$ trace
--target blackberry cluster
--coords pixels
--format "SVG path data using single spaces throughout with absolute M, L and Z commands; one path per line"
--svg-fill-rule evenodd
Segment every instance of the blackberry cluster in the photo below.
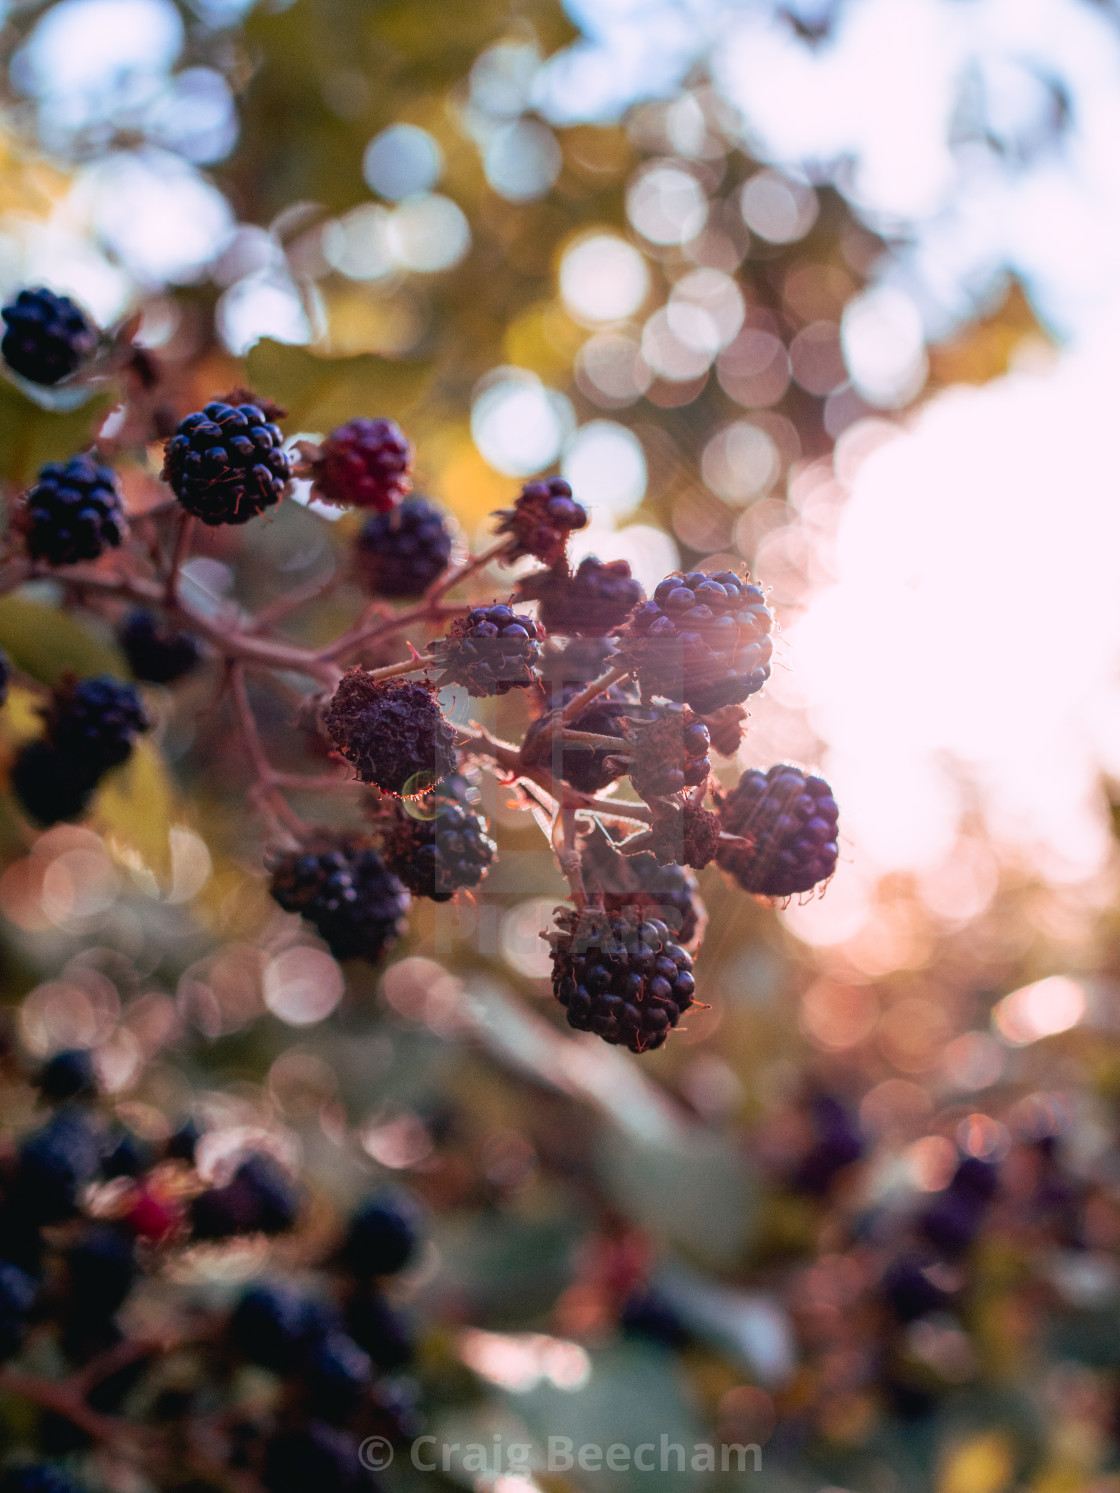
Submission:
M 409 904 L 408 893 L 374 850 L 353 839 L 339 838 L 333 842 L 284 856 L 273 866 L 270 893 L 285 911 L 297 913 L 312 925 L 337 959 L 360 957 L 375 965 L 403 932 Z
M 532 722 L 522 743 L 521 756 L 526 765 L 549 771 L 581 792 L 596 794 L 626 773 L 629 744 L 627 738 L 628 714 L 638 703 L 624 688 L 615 687 L 598 695 L 565 729 L 561 727 L 559 710 L 551 711 Z M 616 738 L 619 745 L 614 749 L 562 741 L 561 729 Z M 560 691 L 561 707 L 572 698 L 582 686 L 573 683 Z
M 92 357 L 98 345 L 98 332 L 83 310 L 69 297 L 39 287 L 21 290 L 15 300 L 0 310 L 6 328 L 0 343 L 0 355 L 13 371 L 36 385 L 52 386 L 67 378 Z
M 664 922 L 590 911 L 579 914 L 562 910 L 557 916 L 557 928 L 551 935 L 554 995 L 567 1011 L 568 1024 L 579 1030 L 594 1032 L 612 1045 L 624 1045 L 637 1054 L 660 1047 L 692 1003 L 695 985 L 690 956 L 672 939 Z
M 186 511 L 209 526 L 244 523 L 278 502 L 292 473 L 289 457 L 282 449 L 282 434 L 257 406 L 248 403 L 235 406 L 216 401 L 185 417 L 167 444 L 162 475 Z
M 128 760 L 136 737 L 149 726 L 135 687 L 102 675 L 88 680 L 66 682 L 55 690 L 44 714 L 45 735 L 26 744 L 18 754 L 10 774 L 13 788 L 29 816 L 45 826 L 78 817 L 86 811 L 104 774 Z
M 647 800 L 676 794 L 687 787 L 697 787 L 707 782 L 712 769 L 709 757 L 710 735 L 707 726 L 689 710 L 661 711 L 650 724 L 639 727 L 633 732 L 632 747 L 633 755 L 628 774 L 637 793 Z
M 633 609 L 645 600 L 643 588 L 632 576 L 629 563 L 624 559 L 605 563 L 590 555 L 581 561 L 573 575 L 563 563 L 523 578 L 518 584 L 517 600 L 538 600 L 540 621 L 550 635 L 576 635 L 601 636 L 621 625 Z
M 370 595 L 394 599 L 419 597 L 447 570 L 452 550 L 452 536 L 445 517 L 434 505 L 420 498 L 409 498 L 391 511 L 371 515 L 364 524 L 355 546 L 355 567 L 359 579 Z
M 623 856 L 599 826 L 583 840 L 582 861 L 585 885 L 602 893 L 606 910 L 611 913 L 650 918 L 665 923 L 676 941 L 683 945 L 692 944 L 705 925 L 706 915 L 696 878 L 684 867 L 675 863 L 661 866 L 650 851 Z
M 637 607 L 620 636 L 619 662 L 636 670 L 645 699 L 657 694 L 685 703 L 702 716 L 743 700 L 763 687 L 770 672 L 772 618 L 760 589 L 727 570 L 713 575 L 696 572 L 670 575 L 657 586 L 652 599 Z
M 222 1186 L 209 1188 L 194 1198 L 190 1206 L 190 1222 L 192 1237 L 199 1241 L 216 1241 L 256 1233 L 273 1236 L 293 1228 L 299 1209 L 299 1197 L 291 1178 L 272 1156 L 258 1151 L 242 1161 L 229 1181 Z
M 162 625 L 151 612 L 142 607 L 129 612 L 118 634 L 122 649 L 135 677 L 140 680 L 165 685 L 175 682 L 196 668 L 202 657 L 200 646 L 194 635 Z
M 586 526 L 588 519 L 587 511 L 573 499 L 571 486 L 562 478 L 554 477 L 526 483 L 512 508 L 498 511 L 495 533 L 511 535 L 506 557 L 511 560 L 524 556 L 533 556 L 549 567 L 566 568 L 566 551 L 569 534 Z
M 360 668 L 353 668 L 345 674 L 324 714 L 324 723 L 338 750 L 356 769 L 361 780 L 397 797 L 415 797 L 427 792 L 456 768 L 455 733 L 434 699 L 431 685 L 393 680 L 378 683 Z
M 98 559 L 108 548 L 119 548 L 127 528 L 115 474 L 111 468 L 99 464 L 89 455 L 75 456 L 65 463 L 48 463 L 41 468 L 35 485 L 22 500 L 15 516 L 29 557 L 57 566 Z
M 374 510 L 382 514 L 390 512 L 412 489 L 413 447 L 397 424 L 392 419 L 357 417 L 332 431 L 321 445 L 313 467 L 315 495 L 328 503 Z
M 537 624 L 527 615 L 515 613 L 510 606 L 496 604 L 489 607 L 477 607 L 453 623 L 446 637 L 433 644 L 430 649 L 442 671 L 437 681 L 440 686 L 450 683 L 462 685 L 473 698 L 504 694 L 515 688 L 530 688 L 536 681 L 535 669 L 541 654 Z
M 418 813 L 413 813 L 402 802 L 395 803 L 383 846 L 387 865 L 411 893 L 440 903 L 450 900 L 459 889 L 477 886 L 488 872 L 496 853 L 496 846 L 488 834 L 486 821 L 476 812 L 471 799 L 478 795 L 465 778 L 453 773 L 422 800 Z
M 778 763 L 765 774 L 754 769 L 743 773 L 737 786 L 725 795 L 717 795 L 718 812 L 725 831 L 749 841 L 749 846 L 720 848 L 718 862 L 746 891 L 762 896 L 785 897 L 808 891 L 833 875 L 838 859 L 838 808 L 829 785 L 820 777 L 806 775 L 801 769 Z

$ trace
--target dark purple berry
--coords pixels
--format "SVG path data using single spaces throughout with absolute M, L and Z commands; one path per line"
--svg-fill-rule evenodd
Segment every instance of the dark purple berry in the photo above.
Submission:
M 282 857 L 272 869 L 271 894 L 285 911 L 296 913 L 313 925 L 337 959 L 360 957 L 376 965 L 404 930 L 409 904 L 409 894 L 373 849 L 355 840 L 343 837 Z
M 313 467 L 315 495 L 329 503 L 375 510 L 379 513 L 388 513 L 411 491 L 413 448 L 398 425 L 393 420 L 357 417 L 332 431 L 321 445 Z
M 319 1423 L 313 1422 L 305 1426 L 288 1427 L 275 1432 L 266 1443 L 261 1481 L 267 1493 L 362 1493 L 368 1493 L 372 1485 L 369 1475 L 363 1468 L 357 1438 L 347 1432 Z
M 293 1226 L 299 1207 L 298 1195 L 290 1177 L 274 1158 L 263 1153 L 254 1153 L 239 1165 L 230 1181 L 221 1187 L 211 1188 L 192 1199 L 190 1212 L 192 1235 L 196 1240 L 219 1240 L 252 1233 L 275 1235 L 286 1231 Z
M 22 498 L 16 510 L 14 523 L 22 534 L 29 558 L 53 565 L 66 565 L 98 559 L 107 549 L 119 547 L 127 527 L 116 477 L 111 468 L 98 464 L 90 454 L 74 456 L 67 463 L 51 462 L 41 468 L 35 485 Z
M 526 576 L 518 583 L 517 600 L 539 600 L 539 619 L 549 635 L 576 635 L 601 636 L 621 625 L 635 606 L 644 601 L 644 590 L 632 576 L 629 563 L 623 559 L 605 563 L 590 555 L 581 561 L 574 574 L 570 574 L 564 564 Z
M 648 800 L 672 795 L 707 782 L 712 767 L 709 757 L 710 738 L 707 728 L 690 710 L 669 709 L 658 712 L 650 723 L 636 727 L 633 732 L 632 749 L 633 757 L 629 769 L 631 782 L 640 796 Z
M 97 1093 L 97 1080 L 91 1052 L 87 1049 L 66 1049 L 55 1054 L 44 1063 L 35 1078 L 35 1084 L 44 1098 L 51 1102 L 58 1103 L 80 1097 L 88 1097 Z
M 356 1275 L 369 1277 L 395 1274 L 404 1268 L 416 1254 L 420 1242 L 421 1218 L 419 1208 L 411 1196 L 398 1190 L 387 1190 L 375 1195 L 352 1216 L 341 1254 L 344 1265 Z
M 201 660 L 202 654 L 198 641 L 191 633 L 179 631 L 159 622 L 149 610 L 139 608 L 130 612 L 119 633 L 120 643 L 134 676 L 139 680 L 166 685 L 174 682 L 192 671 Z
M 398 797 L 415 797 L 428 791 L 456 768 L 455 732 L 434 699 L 432 686 L 423 683 L 393 680 L 378 682 L 359 667 L 346 672 L 324 714 L 324 723 L 337 749 L 356 769 L 361 780 Z
M 822 778 L 806 775 L 801 769 L 778 763 L 765 774 L 754 769 L 743 773 L 737 786 L 716 800 L 724 830 L 749 842 L 745 847 L 723 846 L 716 856 L 721 867 L 733 876 L 746 891 L 762 896 L 785 897 L 808 891 L 833 875 L 838 859 L 838 809 L 830 787 Z
M 135 687 L 116 680 L 107 675 L 78 681 L 70 681 L 56 688 L 45 715 L 46 739 L 81 772 L 95 780 L 111 769 L 124 763 L 131 753 L 135 737 L 150 727 Z
M 282 436 L 277 426 L 255 405 L 214 402 L 187 416 L 167 443 L 163 475 L 185 510 L 210 526 L 244 523 L 278 502 L 291 475 L 290 459 L 282 448 Z
M 81 818 L 88 812 L 96 786 L 96 780 L 91 780 L 65 756 L 44 739 L 35 739 L 21 747 L 11 768 L 11 786 L 22 808 L 29 818 L 44 827 Z
M 0 1260 L 0 1362 L 11 1358 L 18 1350 L 28 1329 L 30 1312 L 35 1301 L 37 1290 L 35 1283 L 29 1275 L 7 1260 Z
M 512 508 L 499 511 L 495 533 L 511 535 L 507 559 L 531 555 L 550 567 L 566 565 L 566 550 L 569 533 L 584 528 L 588 521 L 587 511 L 573 499 L 571 486 L 562 478 L 554 477 L 526 483 Z
M 93 356 L 98 344 L 98 331 L 83 310 L 71 299 L 42 287 L 23 289 L 0 313 L 6 327 L 0 346 L 0 354 L 11 369 L 31 382 L 46 386 L 55 385 L 72 374 Z
M 486 876 L 497 851 L 485 821 L 474 809 L 472 798 L 477 796 L 467 779 L 453 773 L 415 805 L 399 801 L 391 808 L 383 846 L 386 864 L 412 894 L 440 902 L 448 901 L 459 889 L 474 887 Z
M 389 1305 L 380 1291 L 367 1283 L 351 1297 L 347 1305 L 345 1322 L 348 1333 L 379 1369 L 392 1374 L 407 1365 L 413 1356 L 414 1346 L 411 1332 L 405 1319 Z
M 68 1108 L 59 1110 L 39 1129 L 24 1139 L 19 1147 L 14 1199 L 23 1213 L 41 1224 L 55 1224 L 71 1218 L 77 1210 L 79 1192 L 98 1174 L 100 1150 L 97 1138 L 88 1119 L 79 1111 Z
M 310 1346 L 326 1334 L 330 1325 L 330 1316 L 319 1304 L 289 1286 L 276 1283 L 264 1283 L 248 1288 L 242 1295 L 230 1319 L 229 1334 L 233 1346 L 248 1361 L 282 1375 L 293 1373 L 301 1367 Z
M 488 607 L 477 607 L 453 623 L 446 637 L 432 644 L 430 649 L 441 671 L 436 684 L 457 684 L 465 687 L 472 697 L 481 697 L 504 694 L 515 688 L 530 688 L 536 681 L 535 667 L 541 658 L 537 623 L 529 615 L 515 613 L 508 605 L 495 604 Z
M 420 597 L 448 568 L 452 550 L 452 536 L 444 515 L 432 504 L 420 498 L 410 498 L 386 513 L 375 513 L 366 520 L 355 546 L 355 567 L 359 581 L 372 596 L 395 599 Z

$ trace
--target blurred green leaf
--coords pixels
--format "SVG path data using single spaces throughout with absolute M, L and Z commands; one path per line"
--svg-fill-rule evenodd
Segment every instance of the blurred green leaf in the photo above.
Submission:
M 22 597 L 11 596 L 0 599 L 0 645 L 18 669 L 45 684 L 53 685 L 70 669 L 82 678 L 106 672 L 128 678 L 129 671 L 121 653 L 116 647 L 88 629 L 88 623 L 68 613 Z
M 20 486 L 28 485 L 44 462 L 66 459 L 89 446 L 93 432 L 114 402 L 115 395 L 109 390 L 94 394 L 75 409 L 67 410 L 45 410 L 7 380 L 0 378 L 0 477 Z
M 252 348 L 246 361 L 250 386 L 288 409 L 288 428 L 323 432 L 357 415 L 398 417 L 419 400 L 433 367 L 427 360 L 394 361 L 371 355 L 326 359 L 298 347 L 263 339 Z

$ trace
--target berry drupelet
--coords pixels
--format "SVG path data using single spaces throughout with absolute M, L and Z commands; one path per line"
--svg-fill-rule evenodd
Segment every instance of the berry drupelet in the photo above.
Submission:
M 455 732 L 434 699 L 432 686 L 422 682 L 393 680 L 378 682 L 359 667 L 346 672 L 324 714 L 325 727 L 338 750 L 356 769 L 361 780 L 397 797 L 416 797 L 428 791 L 456 768 Z
M 568 1022 L 575 1029 L 594 1032 L 613 1045 L 624 1045 L 637 1054 L 661 1046 L 693 1000 L 694 982 L 691 957 L 673 941 L 664 923 L 593 911 L 575 913 L 565 910 L 557 914 L 557 928 L 551 935 L 554 995 L 566 1009 Z
M 41 287 L 22 290 L 0 313 L 6 329 L 0 342 L 0 354 L 13 371 L 36 385 L 52 386 L 67 378 L 92 357 L 97 348 L 98 332 L 83 310 L 70 298 Z
M 136 689 L 107 675 L 93 678 L 68 682 L 56 688 L 44 717 L 47 739 L 54 748 L 73 764 L 75 772 L 84 772 L 90 781 L 95 781 L 107 771 L 124 763 L 130 755 L 136 736 L 150 728 Z
M 499 522 L 494 532 L 511 536 L 505 558 L 511 560 L 528 555 L 535 557 L 547 566 L 567 569 L 566 550 L 569 534 L 586 526 L 588 519 L 587 511 L 573 499 L 571 486 L 562 478 L 555 477 L 526 483 L 512 508 L 498 511 Z
M 540 659 L 539 631 L 536 622 L 526 614 L 516 614 L 510 606 L 497 604 L 487 607 L 477 607 L 453 623 L 446 637 L 433 644 L 430 650 L 442 671 L 436 683 L 462 685 L 473 698 L 504 694 L 515 688 L 530 688 L 536 681 L 535 667 Z
M 48 463 L 42 467 L 35 483 L 16 509 L 15 524 L 22 533 L 28 556 L 52 565 L 66 565 L 98 559 L 107 549 L 119 547 L 127 529 L 115 473 L 108 467 L 98 464 L 91 455 L 81 454 L 64 463 Z
M 282 449 L 282 434 L 257 406 L 250 404 L 234 406 L 216 401 L 185 418 L 167 443 L 163 475 L 185 510 L 209 526 L 244 523 L 278 502 L 291 475 L 290 459 Z
M 401 802 L 394 804 L 384 840 L 384 857 L 389 868 L 412 894 L 440 902 L 448 901 L 459 889 L 477 886 L 487 874 L 496 854 L 496 846 L 488 834 L 487 822 L 473 809 L 472 796 L 478 795 L 465 778 L 453 773 L 423 799 L 418 813 L 412 812 Z
M 372 514 L 364 524 L 355 547 L 355 568 L 359 581 L 372 596 L 395 599 L 420 597 L 447 569 L 452 553 L 452 536 L 446 518 L 438 508 L 421 498 L 409 498 L 389 512 Z
M 193 634 L 175 630 L 162 623 L 147 609 L 137 608 L 129 613 L 119 632 L 119 639 L 126 658 L 135 677 L 143 681 L 166 685 L 175 682 L 196 668 L 202 657 L 200 646 Z
M 637 671 L 644 699 L 658 694 L 688 704 L 699 714 L 708 714 L 743 700 L 761 688 L 770 674 L 772 618 L 760 589 L 727 570 L 713 575 L 696 572 L 670 575 L 657 586 L 652 599 L 635 608 L 620 637 L 619 663 Z
M 659 713 L 650 724 L 635 728 L 632 744 L 633 757 L 629 771 L 632 784 L 640 796 L 648 800 L 677 793 L 688 787 L 698 787 L 706 782 L 712 769 L 709 757 L 710 739 L 708 728 L 689 710 L 670 709 Z
M 573 575 L 564 564 L 529 575 L 520 581 L 516 593 L 518 601 L 538 599 L 540 621 L 550 635 L 573 635 L 602 636 L 622 624 L 633 609 L 645 600 L 643 588 L 632 576 L 629 563 L 624 559 L 605 563 L 590 555 L 581 561 Z
M 407 891 L 374 850 L 356 840 L 341 838 L 301 852 L 286 855 L 273 866 L 270 893 L 285 911 L 296 913 L 312 924 L 338 960 L 360 956 L 375 965 L 403 931 L 409 904 Z
M 393 420 L 357 417 L 332 431 L 322 443 L 312 467 L 315 497 L 339 506 L 351 506 L 389 513 L 412 489 L 413 447 L 399 427 Z
M 737 786 L 724 795 L 717 795 L 717 808 L 725 831 L 751 843 L 742 847 L 723 846 L 717 855 L 718 863 L 747 891 L 761 896 L 784 897 L 808 891 L 833 876 L 838 858 L 838 808 L 829 785 L 822 778 L 807 775 L 799 768 L 777 763 L 765 774 L 754 769 L 743 773 Z

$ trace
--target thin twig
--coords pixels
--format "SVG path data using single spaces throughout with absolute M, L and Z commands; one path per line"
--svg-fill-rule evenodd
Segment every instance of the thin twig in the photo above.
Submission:
M 69 1421 L 94 1439 L 121 1449 L 133 1442 L 135 1450 L 151 1441 L 151 1433 L 120 1418 L 106 1415 L 92 1409 L 73 1388 L 42 1376 L 6 1367 L 0 1369 L 0 1389 L 19 1396 Z
M 425 601 L 429 603 L 436 601 L 472 575 L 483 569 L 493 561 L 509 551 L 511 539 L 506 537 L 479 555 L 470 557 L 461 565 L 448 571 L 431 586 L 425 594 Z
M 257 781 L 252 796 L 269 811 L 277 826 L 281 826 L 300 844 L 308 835 L 308 826 L 286 801 L 276 782 L 277 776 L 266 755 L 246 688 L 243 668 L 234 664 L 230 670 L 230 688 L 240 733 Z
M 178 599 L 178 583 L 182 566 L 189 552 L 190 542 L 195 522 L 194 517 L 183 508 L 180 513 L 175 526 L 174 542 L 165 580 L 164 596 L 167 606 L 176 606 Z

